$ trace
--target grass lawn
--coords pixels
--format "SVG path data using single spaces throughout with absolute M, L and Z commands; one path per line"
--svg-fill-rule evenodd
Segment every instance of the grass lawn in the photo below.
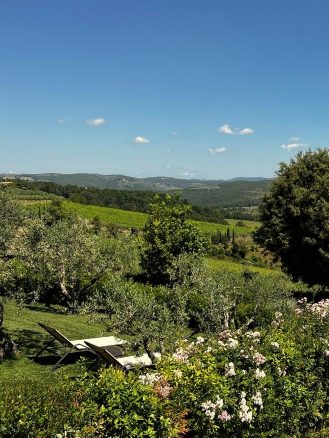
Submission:
M 36 304 L 19 306 L 13 301 L 5 301 L 4 320 L 4 328 L 16 343 L 20 352 L 18 359 L 6 361 L 0 365 L 0 384 L 5 385 L 6 381 L 10 381 L 19 379 L 56 380 L 61 378 L 65 375 L 75 374 L 80 371 L 80 367 L 76 363 L 59 368 L 55 372 L 51 371 L 51 364 L 47 364 L 48 358 L 52 358 L 54 354 L 50 352 L 46 352 L 42 355 L 44 360 L 36 361 L 34 357 L 44 344 L 52 338 L 36 323 L 41 322 L 55 327 L 70 339 L 76 339 L 98 337 L 108 335 L 104 324 L 90 320 L 89 316 L 85 315 L 69 315 L 63 312 L 59 307 L 50 309 L 40 304 Z M 55 346 L 60 350 L 60 344 L 55 342 Z

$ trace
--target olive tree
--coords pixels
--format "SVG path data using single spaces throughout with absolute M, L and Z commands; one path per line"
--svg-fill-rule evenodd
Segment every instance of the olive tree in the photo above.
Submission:
M 156 358 L 155 352 L 163 353 L 172 351 L 175 347 L 175 340 L 180 339 L 187 334 L 187 327 L 186 300 L 180 294 L 180 289 L 170 289 L 163 287 L 159 287 L 155 290 L 151 288 L 141 287 L 135 283 L 129 282 L 122 279 L 114 278 L 107 284 L 107 292 L 103 297 L 103 303 L 110 318 L 108 322 L 109 328 L 111 332 L 116 332 L 121 335 L 127 335 L 131 337 L 133 350 L 137 352 L 145 351 L 153 362 Z
M 4 295 L 3 284 L 8 278 L 10 270 L 11 260 L 17 252 L 17 246 L 15 243 L 23 225 L 25 220 L 25 215 L 23 211 L 14 199 L 10 191 L 2 188 L 0 190 L 0 274 L 1 294 Z M 16 347 L 14 343 L 3 329 L 4 309 L 3 305 L 0 301 L 0 361 L 5 358 L 12 357 L 16 351 Z
M 260 216 L 262 224 L 255 234 L 255 240 L 267 250 L 271 251 L 282 263 L 283 269 L 296 280 L 301 280 L 311 285 L 317 284 L 327 287 L 329 286 L 329 152 L 326 148 L 315 151 L 300 152 L 291 160 L 289 164 L 281 163 L 275 179 L 269 193 L 265 195 L 260 208 Z
M 134 247 L 129 240 L 110 239 L 101 233 L 96 235 L 92 231 L 92 226 L 86 221 L 79 218 L 69 218 L 55 222 L 50 226 L 38 222 L 26 236 L 25 252 L 23 260 L 30 276 L 36 279 L 35 284 L 41 294 L 41 289 L 50 291 L 54 295 L 63 299 L 72 310 L 82 303 L 95 285 L 106 276 L 109 271 L 123 273 L 132 269 L 135 261 L 134 252 Z
M 12 192 L 7 189 L 0 188 L 0 257 L 4 260 L 13 257 L 16 251 L 14 243 L 19 233 L 19 231 L 23 226 L 26 219 L 26 215 L 24 211 L 14 198 Z

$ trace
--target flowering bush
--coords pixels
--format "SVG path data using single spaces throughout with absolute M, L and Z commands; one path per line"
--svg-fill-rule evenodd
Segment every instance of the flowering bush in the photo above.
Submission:
M 320 316 L 311 308 L 304 310 L 301 315 L 285 318 L 278 312 L 271 327 L 265 331 L 248 330 L 222 331 L 216 338 L 205 341 L 201 336 L 194 342 L 184 342 L 178 345 L 175 353 L 165 358 L 159 363 L 156 374 L 146 374 L 141 378 L 144 384 L 159 394 L 159 382 L 165 382 L 161 396 L 177 412 L 186 412 L 187 427 L 189 431 L 185 436 L 202 437 L 304 437 L 328 425 L 327 413 L 329 389 L 327 378 L 329 369 L 328 342 L 324 334 L 328 332 L 328 325 L 322 311 Z
M 154 370 L 127 374 L 114 370 L 105 370 L 99 375 L 82 383 L 84 402 L 78 407 L 81 436 L 95 436 L 109 434 L 116 436 L 193 437 L 202 438 L 229 437 L 305 437 L 326 436 L 329 424 L 329 385 L 327 377 L 329 370 L 329 326 L 325 303 L 314 305 L 301 300 L 298 309 L 284 316 L 278 311 L 269 326 L 251 329 L 245 327 L 234 330 L 224 330 L 208 339 L 199 336 L 193 342 L 185 341 L 177 343 L 175 353 L 163 357 Z

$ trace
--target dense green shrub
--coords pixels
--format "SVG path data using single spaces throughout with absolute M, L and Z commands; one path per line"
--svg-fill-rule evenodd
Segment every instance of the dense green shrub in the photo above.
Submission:
M 294 304 L 292 300 L 292 287 L 291 283 L 287 277 L 283 275 L 269 276 L 262 276 L 256 273 L 252 273 L 246 270 L 243 275 L 243 282 L 239 288 L 240 292 L 234 311 L 234 321 L 237 328 L 244 324 L 249 320 L 252 319 L 254 325 L 265 328 L 270 324 L 276 312 L 287 312 L 292 308 Z
M 235 224 L 236 227 L 248 227 L 245 222 L 241 221 L 237 221 Z
M 223 245 L 215 245 L 211 244 L 208 246 L 207 253 L 210 257 L 214 257 L 219 259 L 223 259 L 226 257 L 226 253 L 225 249 Z
M 81 426 L 80 432 L 82 437 L 91 437 L 95 436 L 117 438 L 173 438 L 178 436 L 178 432 L 183 426 L 182 416 L 177 411 L 173 411 L 162 395 L 148 385 L 142 384 L 137 375 L 132 373 L 128 374 L 113 368 L 109 368 L 101 371 L 99 375 L 80 381 L 75 385 L 78 391 L 82 389 L 84 395 L 84 399 L 75 412 L 75 419 Z
M 263 276 L 247 271 L 241 275 L 226 271 L 211 275 L 201 263 L 197 264 L 192 270 L 184 269 L 183 259 L 181 260 L 179 273 L 181 279 L 179 283 L 180 293 L 185 296 L 186 312 L 189 320 L 189 324 L 194 330 L 206 333 L 212 333 L 229 326 L 238 328 L 252 318 L 254 325 L 266 327 L 270 322 L 276 311 L 284 311 L 292 306 L 292 284 L 287 277 L 283 275 Z
M 41 382 L 36 379 L 27 379 L 12 380 L 11 384 L 1 385 L 0 392 L 0 436 L 4 438 L 20 437 L 23 438 L 48 438 L 54 436 L 73 426 L 71 417 L 80 396 L 78 392 L 72 391 L 72 388 L 66 383 Z
M 203 252 L 205 243 L 203 238 L 197 227 L 188 220 L 188 214 L 191 206 L 179 204 L 179 196 L 174 197 L 167 195 L 162 198 L 156 196 L 150 207 L 148 219 L 144 227 L 144 245 L 141 262 L 142 268 L 147 278 L 154 284 L 167 284 L 169 281 L 169 271 L 171 270 L 176 259 L 183 254 L 187 253 L 192 254 L 199 254 Z
M 231 247 L 230 252 L 230 256 L 238 260 L 243 259 L 246 257 L 248 251 L 247 247 L 243 241 L 242 241 L 236 240 L 238 241 L 234 241 Z

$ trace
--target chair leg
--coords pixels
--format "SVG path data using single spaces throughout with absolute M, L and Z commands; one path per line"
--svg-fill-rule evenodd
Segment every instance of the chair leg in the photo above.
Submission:
M 71 352 L 71 350 L 67 352 L 58 360 L 58 362 L 52 367 L 52 371 L 53 371 L 57 368 L 58 368 L 61 363 Z

